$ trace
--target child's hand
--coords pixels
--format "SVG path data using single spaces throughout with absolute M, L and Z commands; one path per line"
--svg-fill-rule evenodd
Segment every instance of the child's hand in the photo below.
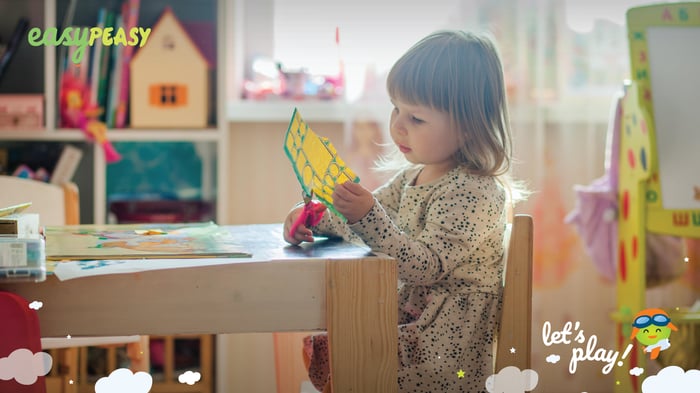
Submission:
M 304 241 L 313 242 L 314 240 L 312 231 L 303 224 L 299 225 L 294 233 L 290 235 L 290 230 L 296 220 L 302 213 L 304 206 L 300 206 L 291 210 L 288 214 L 284 222 L 283 233 L 284 240 L 291 244 L 297 245 Z
M 348 224 L 352 224 L 358 221 L 368 213 L 374 204 L 374 198 L 371 192 L 359 184 L 351 181 L 347 181 L 335 187 L 332 197 L 334 208 L 347 219 Z

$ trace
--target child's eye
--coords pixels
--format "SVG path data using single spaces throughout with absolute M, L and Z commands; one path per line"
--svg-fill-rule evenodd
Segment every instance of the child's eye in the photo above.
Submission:
M 419 124 L 425 123 L 423 122 L 425 121 L 414 116 L 412 116 L 411 119 L 414 123 Z

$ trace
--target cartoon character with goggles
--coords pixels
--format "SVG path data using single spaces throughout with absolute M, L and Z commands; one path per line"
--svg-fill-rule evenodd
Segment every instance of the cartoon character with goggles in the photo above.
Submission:
M 677 327 L 672 323 L 668 315 L 664 310 L 655 308 L 649 308 L 641 311 L 635 315 L 632 332 L 630 339 L 635 338 L 642 344 L 646 346 L 643 351 L 650 354 L 650 359 L 656 359 L 661 351 L 670 348 L 670 343 L 669 338 L 671 330 L 678 331 Z

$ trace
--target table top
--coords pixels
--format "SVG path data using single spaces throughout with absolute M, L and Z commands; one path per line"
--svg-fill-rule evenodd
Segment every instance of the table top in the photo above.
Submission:
M 319 238 L 314 242 L 295 246 L 287 244 L 282 237 L 282 224 L 226 226 L 253 257 L 208 259 L 101 261 L 79 261 L 83 262 L 125 262 L 109 272 L 94 274 L 101 268 L 86 266 L 85 275 L 62 281 L 55 275 L 42 282 L 0 283 L 0 289 L 19 294 L 29 300 L 41 300 L 44 305 L 39 313 L 44 337 L 107 335 L 194 333 L 219 333 L 304 330 L 323 329 L 326 325 L 325 318 L 328 264 L 340 266 L 347 262 L 374 265 L 389 258 L 381 255 L 373 255 L 369 248 L 336 239 Z M 118 271 L 119 266 L 140 266 L 140 270 Z M 78 262 L 63 262 L 58 265 L 74 265 Z
M 282 224 L 255 224 L 251 225 L 234 225 L 221 227 L 230 231 L 234 242 L 240 245 L 243 251 L 251 256 L 240 256 L 228 258 L 190 258 L 180 259 L 176 257 L 170 258 L 137 259 L 133 258 L 125 260 L 120 259 L 47 262 L 48 270 L 62 281 L 95 276 L 132 273 L 160 270 L 177 269 L 218 265 L 257 263 L 268 261 L 283 260 L 352 258 L 372 256 L 371 250 L 364 245 L 353 244 L 338 238 L 316 238 L 315 242 L 298 245 L 291 245 L 284 241 L 282 234 Z
M 335 239 L 321 239 L 295 247 L 283 241 L 281 224 L 226 226 L 252 257 L 218 259 L 221 263 L 199 266 L 211 260 L 178 260 L 188 267 L 101 275 L 61 281 L 55 275 L 40 283 L 0 283 L 0 289 L 16 293 L 31 301 L 43 301 L 43 306 L 38 312 L 42 337 L 68 337 L 229 333 L 328 330 L 334 354 L 333 359 L 334 391 L 343 392 L 383 391 L 396 393 L 397 365 L 397 274 L 396 261 L 381 254 L 373 255 L 368 248 Z M 138 260 L 142 264 L 152 264 L 158 260 Z
M 297 246 L 288 244 L 282 237 L 282 224 L 255 224 L 253 225 L 244 225 L 224 226 L 229 229 L 236 240 L 256 259 L 272 260 L 289 259 L 334 258 L 340 257 L 345 258 L 364 257 L 373 255 L 368 247 L 347 242 L 340 238 L 317 238 L 311 243 L 303 243 Z M 246 260 L 242 257 L 241 261 Z

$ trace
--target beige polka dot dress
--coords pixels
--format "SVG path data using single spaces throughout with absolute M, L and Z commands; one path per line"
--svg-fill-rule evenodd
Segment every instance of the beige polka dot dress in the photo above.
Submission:
M 398 260 L 399 291 L 399 391 L 415 393 L 454 392 L 485 392 L 485 380 L 493 371 L 492 345 L 498 322 L 503 265 L 503 236 L 506 224 L 505 208 L 505 192 L 495 178 L 469 174 L 463 167 L 457 167 L 433 182 L 417 186 L 412 185 L 420 169 L 406 169 L 374 192 L 376 203 L 367 215 L 353 225 L 346 225 L 335 215 L 328 213 L 314 230 L 316 235 L 338 235 L 354 241 L 360 239 L 375 251 L 389 255 Z M 326 336 L 317 336 L 307 345 L 311 361 L 309 374 L 313 383 L 321 390 L 328 377 Z

